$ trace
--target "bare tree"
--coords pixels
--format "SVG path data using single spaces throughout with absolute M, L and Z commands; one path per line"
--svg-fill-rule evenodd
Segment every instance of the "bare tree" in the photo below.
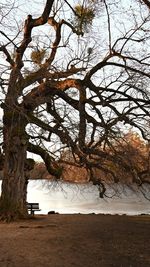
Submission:
M 4 58 L 1 64 L 1 90 L 3 94 L 1 106 L 3 110 L 3 150 L 5 159 L 4 164 L 4 178 L 2 184 L 2 193 L 0 201 L 0 208 L 1 218 L 12 219 L 27 216 L 27 211 L 24 194 L 25 182 L 25 163 L 27 151 L 40 155 L 44 161 L 50 174 L 59 179 L 62 173 L 61 158 L 61 153 L 66 147 L 70 149 L 76 166 L 84 166 L 91 171 L 91 179 L 95 183 L 99 183 L 104 191 L 103 183 L 93 175 L 93 167 L 98 168 L 118 179 L 115 174 L 103 165 L 104 159 L 112 162 L 117 162 L 125 168 L 123 158 L 118 158 L 117 154 L 109 153 L 107 147 L 112 148 L 114 140 L 131 126 L 138 131 L 147 142 L 150 138 L 149 133 L 149 110 L 150 104 L 148 88 L 150 74 L 149 70 L 150 66 L 149 39 L 149 15 L 147 8 L 141 9 L 141 5 L 135 8 L 132 0 L 130 9 L 120 1 L 81 1 L 79 5 L 73 6 L 67 1 L 46 0 L 43 6 L 43 11 L 40 15 L 41 9 L 33 5 L 35 17 L 28 15 L 22 29 L 18 21 L 11 34 L 12 29 L 8 28 L 0 32 L 3 39 L 0 49 L 8 64 L 3 64 Z M 19 12 L 17 19 L 22 20 Z M 23 8 L 18 6 L 18 12 Z

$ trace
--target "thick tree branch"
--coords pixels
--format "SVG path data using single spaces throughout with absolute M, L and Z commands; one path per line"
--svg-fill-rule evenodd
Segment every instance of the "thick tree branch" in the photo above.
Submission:
M 150 10 L 150 1 L 146 0 L 142 0 L 142 1 Z
M 66 90 L 70 88 L 76 88 L 80 90 L 80 89 L 82 86 L 82 81 L 78 79 L 65 79 L 67 80 L 57 81 L 47 81 L 34 88 L 30 93 L 25 96 L 21 105 L 23 105 L 28 109 L 33 110 L 38 106 L 47 102 L 46 99 L 46 97 L 50 96 L 52 93 L 52 95 L 55 94 L 55 90 L 65 91 Z
M 16 65 L 18 68 L 22 68 L 23 65 L 22 58 L 25 51 L 32 39 L 31 36 L 32 29 L 37 26 L 39 26 L 45 24 L 48 20 L 49 16 L 54 0 L 47 0 L 42 16 L 36 19 L 32 19 L 32 16 L 30 15 L 29 14 L 25 22 L 24 29 L 24 34 L 23 39 L 20 46 L 16 49 Z
M 27 150 L 32 153 L 39 155 L 43 160 L 49 173 L 53 176 L 54 176 L 58 179 L 60 178 L 62 171 L 62 167 L 58 165 L 45 149 L 44 149 L 37 145 L 31 144 L 33 143 L 28 143 L 28 147 Z
M 24 88 L 30 85 L 31 85 L 39 80 L 43 80 L 45 78 L 50 81 L 50 80 L 54 80 L 56 79 L 57 81 L 64 78 L 68 78 L 68 77 L 81 72 L 86 70 L 83 68 L 72 68 L 68 69 L 65 71 L 55 71 L 55 72 L 51 70 L 49 71 L 45 69 L 45 65 L 43 65 L 40 69 L 35 72 L 31 73 L 25 78 L 22 80 L 21 87 Z M 18 82 L 18 86 L 20 85 Z

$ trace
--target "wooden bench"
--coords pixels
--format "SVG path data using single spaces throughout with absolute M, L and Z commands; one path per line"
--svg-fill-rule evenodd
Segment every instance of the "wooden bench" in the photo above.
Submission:
M 35 210 L 36 211 L 40 211 L 42 209 L 39 209 L 39 203 L 27 203 L 27 207 L 30 212 L 30 214 L 34 215 Z

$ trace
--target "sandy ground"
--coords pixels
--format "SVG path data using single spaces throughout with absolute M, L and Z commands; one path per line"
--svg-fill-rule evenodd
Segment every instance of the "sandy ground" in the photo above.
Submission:
M 4 223 L 0 223 L 0 267 L 69 267 L 73 266 L 80 267 L 103 267 L 107 266 L 122 267 L 150 267 L 150 216 L 130 216 L 96 215 L 59 215 L 46 215 L 40 216 L 36 215 L 34 219 L 26 220 L 8 224 Z

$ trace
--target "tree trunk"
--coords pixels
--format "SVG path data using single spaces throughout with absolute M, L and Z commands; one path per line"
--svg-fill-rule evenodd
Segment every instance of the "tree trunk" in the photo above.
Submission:
M 3 120 L 4 126 L 4 172 L 2 184 L 2 192 L 0 202 L 0 218 L 9 221 L 21 218 L 27 217 L 28 213 L 27 214 L 26 199 L 26 181 L 25 174 L 24 170 L 26 157 L 27 145 L 28 140 L 25 131 L 26 121 L 25 116 L 21 115 L 13 109 L 4 108 L 4 116 Z

